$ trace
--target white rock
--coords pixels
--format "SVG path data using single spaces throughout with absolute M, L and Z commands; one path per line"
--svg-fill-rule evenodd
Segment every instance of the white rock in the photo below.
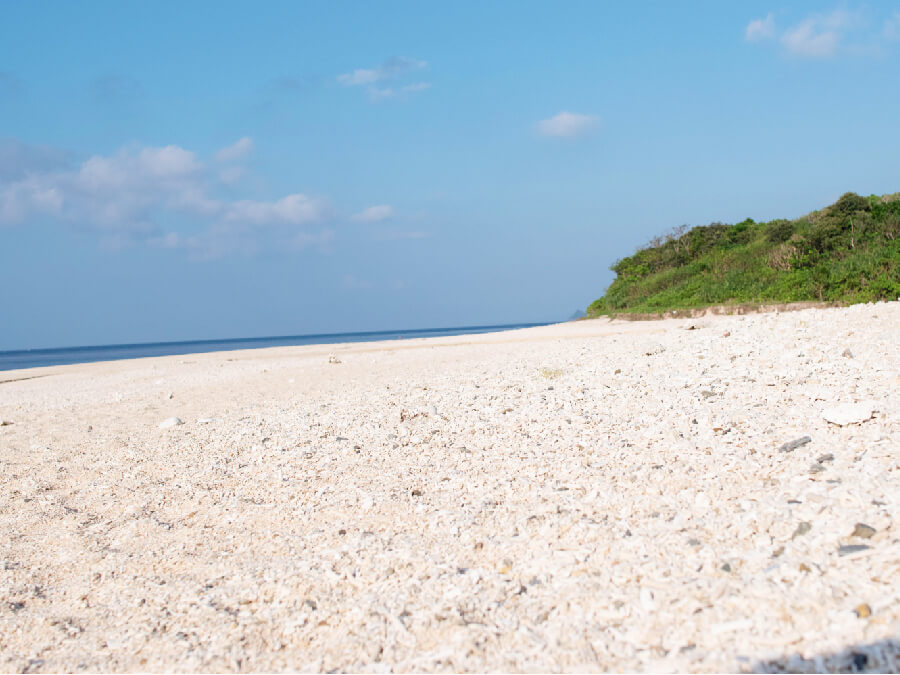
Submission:
M 159 428 L 161 429 L 165 429 L 174 427 L 178 425 L 182 425 L 183 421 L 177 417 L 172 417 L 167 419 L 160 423 Z
M 848 403 L 842 404 L 826 409 L 822 411 L 822 417 L 829 422 L 841 426 L 861 423 L 870 419 L 873 415 L 876 408 L 875 404 L 870 401 L 855 403 Z
M 203 417 L 205 418 L 200 418 L 197 420 L 198 424 L 206 424 L 210 423 L 214 421 L 214 418 Z

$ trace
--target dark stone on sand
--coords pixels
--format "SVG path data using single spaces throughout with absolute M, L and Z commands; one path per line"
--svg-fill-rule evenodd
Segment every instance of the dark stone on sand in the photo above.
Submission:
M 799 447 L 800 447 L 811 442 L 811 436 L 803 436 L 803 437 L 784 443 L 779 449 L 780 452 L 791 452 Z
M 877 531 L 876 529 L 864 523 L 856 523 L 853 531 L 851 536 L 867 539 L 871 538 Z

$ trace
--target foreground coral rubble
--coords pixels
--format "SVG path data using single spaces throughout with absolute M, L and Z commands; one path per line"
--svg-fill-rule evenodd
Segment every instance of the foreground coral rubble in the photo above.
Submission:
M 575 670 L 898 670 L 900 649 L 900 303 L 634 323 L 598 320 L 489 335 L 182 356 L 0 373 L 0 535 L 0 669 L 9 671 L 148 670 L 570 671 Z

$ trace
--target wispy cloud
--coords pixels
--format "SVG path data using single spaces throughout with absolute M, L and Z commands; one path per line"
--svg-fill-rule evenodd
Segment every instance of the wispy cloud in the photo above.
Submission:
M 424 91 L 431 88 L 431 83 L 419 82 L 397 88 L 387 87 L 383 88 L 373 87 L 369 88 L 369 94 L 372 100 L 376 101 L 419 92 Z
M 220 162 L 234 161 L 243 157 L 250 153 L 254 148 L 254 143 L 252 139 L 248 137 L 243 137 L 231 145 L 230 145 L 219 150 L 215 156 L 216 160 Z
M 394 209 L 389 205 L 374 205 L 366 208 L 350 217 L 356 221 L 370 223 L 384 221 L 394 216 Z
M 537 125 L 538 132 L 542 135 L 549 137 L 562 138 L 572 138 L 586 135 L 594 130 L 599 125 L 599 119 L 593 115 L 574 113 L 563 111 L 550 118 L 539 121 Z
M 126 101 L 133 99 L 141 93 L 141 85 L 136 79 L 130 76 L 116 73 L 109 73 L 94 79 L 90 84 L 90 91 L 96 99 L 103 103 L 112 103 Z
M 361 279 L 351 274 L 343 275 L 341 282 L 342 287 L 349 290 L 366 290 L 372 288 L 372 283 L 367 280 Z
M 427 62 L 420 60 L 402 57 L 394 57 L 373 68 L 357 69 L 351 72 L 342 74 L 337 77 L 338 82 L 346 86 L 371 85 L 385 80 L 394 79 L 398 77 L 427 67 Z
M 429 238 L 429 233 L 421 230 L 405 230 L 389 229 L 373 233 L 373 238 L 377 240 L 384 241 L 419 240 Z
M 302 232 L 297 233 L 292 239 L 290 243 L 292 247 L 297 250 L 303 250 L 312 247 L 316 248 L 322 252 L 326 252 L 330 250 L 331 245 L 335 238 L 335 231 L 331 229 L 326 229 L 316 233 Z
M 861 9 L 852 11 L 844 9 L 835 9 L 831 11 L 810 14 L 780 30 L 776 25 L 774 15 L 770 13 L 765 18 L 752 20 L 745 28 L 745 41 L 761 43 L 769 41 L 779 43 L 787 55 L 807 59 L 827 59 L 842 53 L 853 53 L 857 54 L 874 53 L 885 40 L 891 40 L 893 35 L 900 39 L 900 10 L 884 20 L 882 31 L 874 30 L 870 13 Z
M 765 18 L 751 21 L 747 26 L 745 32 L 745 38 L 747 41 L 754 42 L 773 38 L 775 35 L 775 23 L 773 14 L 769 13 Z
M 884 23 L 883 32 L 884 37 L 890 40 L 900 40 L 900 10 L 896 10 L 892 16 L 887 18 Z
M 322 201 L 300 193 L 289 195 L 273 202 L 244 200 L 237 201 L 227 205 L 223 210 L 223 217 L 226 222 L 244 223 L 256 226 L 285 224 L 292 225 L 299 225 L 318 222 L 323 218 L 327 205 Z
M 400 86 L 385 86 L 388 82 L 407 77 L 426 68 L 428 64 L 424 61 L 402 57 L 394 57 L 373 68 L 361 68 L 337 76 L 337 81 L 344 86 L 366 86 L 371 99 L 376 101 L 395 97 L 404 94 L 411 94 L 426 90 L 432 86 L 427 82 L 415 82 Z
M 331 216 L 328 200 L 297 192 L 273 200 L 237 199 L 230 197 L 218 170 L 202 161 L 195 153 L 175 145 L 160 147 L 129 146 L 109 156 L 95 155 L 76 165 L 70 163 L 65 153 L 47 148 L 36 148 L 13 141 L 4 141 L 0 146 L 0 225 L 22 225 L 42 218 L 73 225 L 83 230 L 94 231 L 108 241 L 144 242 L 153 246 L 185 249 L 195 257 L 214 257 L 236 250 L 252 250 L 264 232 L 276 232 L 286 240 L 295 240 L 305 226 L 322 222 Z M 162 224 L 182 221 L 207 228 L 199 233 L 187 234 L 165 230 Z M 246 149 L 247 143 L 240 142 L 229 148 Z
M 809 17 L 785 31 L 781 38 L 781 42 L 789 52 L 799 56 L 817 58 L 832 56 L 837 51 L 844 33 L 851 23 L 851 15 L 842 10 L 836 10 L 827 14 L 817 14 Z
M 69 166 L 72 159 L 70 153 L 48 146 L 34 146 L 25 144 L 15 139 L 0 139 L 0 185 L 26 177 L 30 174 L 46 172 L 63 169 Z

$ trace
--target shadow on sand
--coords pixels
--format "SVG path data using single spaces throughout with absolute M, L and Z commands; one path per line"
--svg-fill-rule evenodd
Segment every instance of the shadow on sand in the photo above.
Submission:
M 861 673 L 895 673 L 900 671 L 900 639 L 890 638 L 867 644 L 850 646 L 838 652 L 817 655 L 808 659 L 796 654 L 756 663 L 752 671 L 762 673 L 809 673 L 832 672 Z

